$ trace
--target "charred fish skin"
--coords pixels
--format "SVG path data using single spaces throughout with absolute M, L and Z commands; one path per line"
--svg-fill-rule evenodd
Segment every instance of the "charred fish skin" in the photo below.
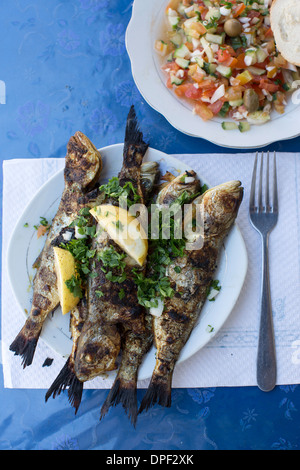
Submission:
M 138 412 L 137 395 L 137 385 L 138 371 L 144 357 L 149 350 L 153 342 L 152 321 L 152 317 L 146 313 L 145 320 L 145 330 L 142 334 L 137 334 L 129 330 L 124 332 L 122 336 L 122 354 L 121 363 L 114 383 L 101 409 L 100 420 L 106 415 L 110 407 L 122 404 L 124 409 L 133 425 L 136 425 Z M 141 180 L 144 194 L 145 204 L 149 201 L 152 195 L 155 190 L 155 186 L 158 182 L 160 173 L 158 162 L 144 162 L 141 168 Z
M 10 346 L 11 351 L 22 357 L 22 364 L 24 368 L 32 363 L 37 343 L 45 320 L 49 313 L 53 312 L 59 304 L 59 300 L 55 269 L 54 255 L 52 243 L 59 236 L 60 232 L 74 220 L 82 206 L 79 202 L 79 198 L 89 191 L 97 181 L 102 167 L 101 155 L 87 137 L 80 132 L 76 132 L 70 139 L 67 146 L 64 174 L 65 185 L 59 207 L 50 227 L 43 250 L 40 256 L 37 270 L 33 284 L 33 298 L 30 313 L 22 329 Z
M 213 279 L 222 245 L 235 221 L 243 196 L 243 189 L 239 181 L 233 181 L 208 190 L 198 198 L 194 200 L 193 204 L 198 204 L 202 211 L 204 224 L 203 241 L 202 248 L 185 252 L 184 256 L 174 260 L 168 269 L 168 275 L 176 294 L 165 302 L 163 315 L 154 319 L 154 341 L 157 349 L 156 356 L 156 363 L 148 389 L 142 401 L 139 412 L 146 410 L 156 403 L 165 407 L 171 407 L 171 388 L 173 371 L 181 350 L 186 343 L 198 319 L 207 296 L 207 291 Z M 176 268 L 180 266 L 180 273 Z
M 92 248 L 96 253 L 93 263 L 93 271 L 96 275 L 88 280 L 88 316 L 79 340 L 78 351 L 75 362 L 76 376 L 84 382 L 105 372 L 116 368 L 115 363 L 121 349 L 121 340 L 119 324 L 140 334 L 144 331 L 144 320 L 145 308 L 139 305 L 137 298 L 137 288 L 133 280 L 132 266 L 122 251 L 118 246 L 98 224 L 96 231 L 98 236 L 93 239 Z M 143 141 L 143 134 L 140 132 L 134 107 L 131 107 L 127 118 L 123 156 L 123 164 L 118 176 L 119 186 L 124 187 L 126 183 L 130 183 L 136 192 L 140 203 L 144 202 L 144 190 L 141 179 L 142 162 L 149 145 Z M 102 254 L 109 252 L 119 259 L 122 264 L 121 278 L 119 267 L 108 267 L 104 263 Z M 119 202 L 108 196 L 104 202 L 115 205 Z M 108 277 L 108 270 L 114 278 L 119 276 L 118 282 Z
M 70 313 L 70 328 L 72 340 L 73 341 L 71 353 L 62 369 L 48 390 L 45 396 L 46 403 L 52 395 L 53 399 L 63 391 L 68 389 L 68 396 L 70 404 L 75 408 L 75 415 L 77 412 L 81 402 L 83 387 L 83 383 L 76 377 L 74 364 L 77 351 L 79 337 L 85 320 L 87 316 L 87 301 L 85 295 L 79 303 Z
M 121 403 L 132 424 L 135 426 L 138 414 L 137 395 L 137 379 L 138 371 L 144 357 L 150 349 L 153 341 L 152 322 L 152 316 L 146 313 L 145 324 L 145 332 L 139 335 L 129 331 L 125 332 L 123 340 L 124 341 L 122 359 L 118 372 L 112 387 L 101 409 L 100 420 L 106 415 L 110 407 L 115 406 Z

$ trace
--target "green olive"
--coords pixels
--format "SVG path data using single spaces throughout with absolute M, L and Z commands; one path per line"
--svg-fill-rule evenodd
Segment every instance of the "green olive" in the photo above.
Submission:
M 249 112 L 250 113 L 257 111 L 259 107 L 259 98 L 256 92 L 252 89 L 246 89 L 244 93 L 244 104 L 246 108 Z
M 228 19 L 224 24 L 224 29 L 226 34 L 231 37 L 235 37 L 240 35 L 242 31 L 242 26 L 240 22 L 236 19 Z

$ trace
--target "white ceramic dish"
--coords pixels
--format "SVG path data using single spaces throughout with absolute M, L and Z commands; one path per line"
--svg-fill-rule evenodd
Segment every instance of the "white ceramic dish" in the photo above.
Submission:
M 37 239 L 36 231 L 29 228 L 23 228 L 26 221 L 31 228 L 39 219 L 41 215 L 51 221 L 56 213 L 64 186 L 63 169 L 42 186 L 27 207 L 18 222 L 11 237 L 8 252 L 8 272 L 14 293 L 25 319 L 25 309 L 30 310 L 32 295 L 32 289 L 28 287 L 34 275 L 32 265 L 44 245 L 44 238 Z M 218 332 L 232 311 L 243 285 L 247 269 L 247 254 L 244 241 L 236 224 L 226 240 L 216 276 L 220 281 L 222 288 L 214 303 L 207 301 L 202 311 L 200 319 L 191 336 L 181 353 L 180 362 L 188 358 L 208 343 L 213 336 Z M 72 343 L 69 330 L 69 315 L 62 315 L 59 307 L 53 315 L 49 315 L 42 330 L 41 338 L 54 350 L 65 358 L 70 354 Z M 105 182 L 109 178 L 117 175 L 122 165 L 123 149 L 123 144 L 117 144 L 100 150 L 103 160 L 103 169 L 101 181 Z M 159 151 L 150 148 L 144 160 L 159 161 L 162 173 L 168 170 L 175 174 L 191 169 L 178 160 Z M 155 351 L 153 347 L 145 358 L 139 372 L 139 379 L 145 379 L 151 376 L 155 362 Z M 208 331 L 208 325 L 213 326 L 213 332 Z M 114 377 L 115 372 L 109 374 Z
M 193 115 L 191 109 L 175 96 L 173 92 L 166 87 L 164 78 L 160 70 L 159 58 L 154 49 L 155 40 L 160 38 L 165 10 L 168 0 L 135 0 L 133 4 L 132 17 L 126 32 L 126 46 L 131 62 L 133 77 L 140 92 L 149 105 L 159 112 L 178 130 L 188 135 L 205 139 L 220 146 L 244 149 L 262 147 L 276 141 L 297 137 L 300 133 L 299 121 L 300 113 L 299 105 L 295 105 L 290 101 L 287 106 L 285 114 L 281 115 L 274 112 L 271 121 L 261 126 L 252 126 L 250 131 L 242 133 L 238 130 L 232 131 L 222 130 L 221 123 L 224 119 L 216 118 L 205 123 L 199 116 Z

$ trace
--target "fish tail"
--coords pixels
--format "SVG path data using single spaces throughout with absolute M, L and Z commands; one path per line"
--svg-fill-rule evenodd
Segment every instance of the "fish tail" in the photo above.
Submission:
M 83 383 L 77 379 L 74 371 L 69 357 L 65 364 L 56 378 L 48 390 L 45 396 L 46 403 L 52 394 L 53 398 L 54 398 L 67 388 L 69 387 L 68 392 L 69 401 L 71 405 L 75 408 L 75 414 L 77 413 L 81 400 L 83 387 Z
M 135 427 L 138 413 L 137 403 L 136 388 L 136 383 L 128 383 L 117 377 L 103 405 L 101 409 L 100 420 L 106 415 L 108 411 L 111 406 L 115 406 L 121 403 L 131 422 Z
M 136 114 L 134 106 L 132 105 L 131 107 L 127 118 L 125 134 L 125 145 L 141 145 L 145 147 L 145 151 L 148 147 L 148 144 L 145 143 L 143 139 L 143 133 L 140 131 Z
M 28 335 L 27 321 L 24 326 L 10 346 L 9 350 L 22 357 L 22 362 L 23 368 L 32 364 L 33 359 L 36 348 L 37 343 L 41 332 L 41 328 L 37 330 L 32 334 Z
M 125 134 L 124 147 L 124 165 L 130 168 L 133 163 L 133 158 L 139 161 L 134 161 L 135 165 L 141 166 L 144 154 L 148 148 L 148 144 L 144 142 L 143 137 L 143 133 L 140 131 L 136 114 L 134 106 L 132 105 L 129 112 L 127 119 Z M 135 147 L 139 152 L 133 154 L 128 149 Z
M 83 382 L 81 382 L 76 376 L 74 372 L 73 374 L 70 383 L 68 391 L 68 396 L 69 402 L 73 407 L 75 410 L 75 415 L 76 415 L 81 402 L 83 389 Z
M 143 412 L 144 410 L 148 411 L 147 410 L 157 403 L 164 407 L 171 407 L 171 383 L 172 377 L 170 373 L 169 375 L 165 376 L 159 376 L 153 375 L 147 390 L 143 398 L 139 409 L 139 413 Z

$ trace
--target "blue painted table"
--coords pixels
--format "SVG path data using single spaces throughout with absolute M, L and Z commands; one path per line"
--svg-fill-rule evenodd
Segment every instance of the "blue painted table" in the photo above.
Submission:
M 200 139 L 191 138 L 176 131 L 144 101 L 134 84 L 124 41 L 126 28 L 130 19 L 132 2 L 127 0 L 0 0 L 0 41 L 1 59 L 0 78 L 6 85 L 6 104 L 0 104 L 0 160 L 16 158 L 64 157 L 67 140 L 75 131 L 80 130 L 88 135 L 98 148 L 123 141 L 125 120 L 131 103 L 136 106 L 142 128 L 152 147 L 170 153 L 206 153 L 231 152 Z M 140 416 L 136 429 L 132 428 L 125 414 L 117 408 L 112 409 L 104 421 L 99 422 L 99 407 L 108 391 L 84 390 L 82 405 L 76 418 L 64 395 L 44 404 L 44 390 L 5 390 L 1 373 L 0 380 L 0 449 L 95 449 L 119 450 L 128 449 L 177 450 L 186 449 L 298 449 L 300 442 L 299 414 L 300 410 L 300 386 L 277 387 L 271 393 L 265 394 L 255 387 L 243 388 L 180 389 L 173 391 L 173 406 L 169 409 L 154 408 Z M 300 138 L 274 144 L 269 149 L 279 151 L 299 151 Z

